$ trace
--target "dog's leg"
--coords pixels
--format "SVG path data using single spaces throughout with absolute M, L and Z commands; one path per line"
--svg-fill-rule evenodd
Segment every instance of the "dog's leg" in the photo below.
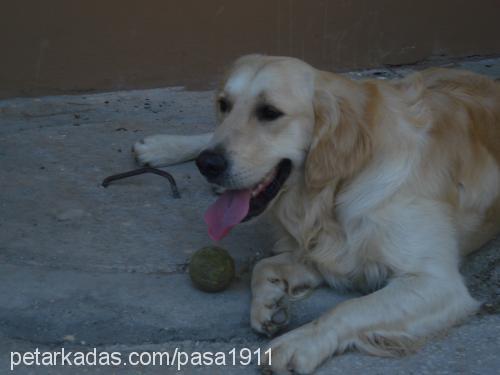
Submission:
M 292 371 L 299 373 L 310 373 L 331 356 L 350 348 L 356 348 L 375 355 L 399 355 L 416 348 L 425 337 L 447 328 L 465 318 L 477 309 L 478 304 L 470 295 L 458 270 L 458 246 L 450 217 L 445 205 L 434 202 L 420 202 L 405 205 L 405 210 L 401 210 L 399 204 L 383 212 L 384 227 L 379 227 L 370 247 L 380 249 L 378 253 L 372 253 L 378 260 L 391 268 L 392 277 L 386 286 L 371 294 L 338 304 L 329 312 L 312 322 L 278 337 L 270 343 L 271 352 L 269 369 L 278 373 Z M 328 267 L 328 248 L 334 254 L 333 247 L 346 245 L 331 240 L 332 236 L 324 236 L 324 241 L 317 242 L 322 246 L 328 244 L 325 248 L 318 249 L 322 254 L 323 266 Z
M 254 329 L 259 332 L 267 335 L 272 336 L 288 323 L 288 306 L 289 300 L 299 299 L 305 296 L 308 292 L 317 287 L 322 283 L 322 279 L 318 272 L 311 267 L 296 260 L 293 253 L 289 252 L 285 252 L 278 255 L 267 258 L 262 260 L 255 265 L 253 272 L 251 285 L 252 293 L 251 316 L 251 324 Z
M 300 374 L 312 372 L 335 353 L 340 353 L 348 348 L 355 348 L 376 355 L 400 355 L 412 350 L 424 336 L 438 331 L 456 322 L 475 311 L 477 304 L 470 296 L 458 274 L 452 279 L 445 279 L 428 275 L 401 276 L 382 289 L 369 295 L 342 303 L 326 314 L 314 321 L 279 337 L 270 343 L 271 352 L 269 368 L 274 372 L 293 371 Z
M 179 163 L 194 159 L 208 144 L 212 136 L 212 133 L 204 133 L 206 134 L 184 136 L 178 135 L 166 135 L 162 134 L 149 136 L 135 143 L 132 150 L 137 160 L 140 164 L 158 167 Z

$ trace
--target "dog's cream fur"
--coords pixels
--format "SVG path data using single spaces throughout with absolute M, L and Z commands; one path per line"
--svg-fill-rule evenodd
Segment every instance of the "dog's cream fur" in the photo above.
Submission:
M 276 220 L 280 235 L 275 250 L 278 255 L 260 261 L 253 270 L 251 320 L 252 328 L 267 335 L 273 335 L 288 321 L 287 302 L 325 283 L 336 288 L 354 288 L 367 292 L 365 296 L 342 303 L 314 321 L 272 340 L 272 371 L 310 373 L 334 354 L 353 347 L 377 355 L 401 354 L 416 347 L 422 339 L 454 324 L 476 311 L 478 303 L 469 295 L 458 269 L 460 257 L 480 247 L 500 230 L 500 84 L 475 74 L 457 70 L 431 69 L 396 81 L 354 80 L 316 70 L 297 59 L 252 55 L 241 58 L 235 63 L 219 93 L 233 102 L 231 111 L 219 119 L 221 123 L 209 142 L 206 134 L 183 144 L 193 155 L 203 147 L 224 146 L 231 164 L 230 177 L 225 185 L 230 189 L 255 186 L 283 157 L 293 160 L 293 171 L 279 195 L 267 210 Z M 140 162 L 156 164 L 164 160 L 175 161 L 175 139 L 158 135 L 135 147 Z M 252 113 L 258 100 L 267 100 L 286 114 L 273 122 L 260 123 Z

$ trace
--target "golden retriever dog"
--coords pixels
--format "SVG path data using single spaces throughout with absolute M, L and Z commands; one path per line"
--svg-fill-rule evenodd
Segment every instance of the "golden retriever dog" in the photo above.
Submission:
M 227 234 L 233 226 L 265 212 L 274 219 L 279 236 L 274 249 L 275 255 L 255 264 L 252 276 L 251 326 L 259 332 L 272 337 L 288 323 L 288 303 L 325 284 L 334 288 L 362 290 L 365 295 L 339 304 L 312 322 L 283 334 L 270 342 L 271 353 L 266 370 L 276 373 L 310 373 L 333 355 L 354 348 L 376 355 L 399 355 L 416 348 L 423 339 L 457 323 L 476 311 L 479 303 L 471 297 L 459 272 L 460 258 L 478 248 L 500 231 L 500 84 L 482 76 L 461 70 L 431 69 L 394 81 L 366 80 L 357 81 L 316 69 L 295 58 L 249 55 L 236 60 L 216 96 L 219 124 L 213 133 L 190 137 L 151 136 L 135 144 L 135 152 L 140 162 L 155 165 L 176 162 L 196 157 L 197 166 L 210 183 L 221 185 L 225 190 L 205 216 L 211 238 L 218 240 Z

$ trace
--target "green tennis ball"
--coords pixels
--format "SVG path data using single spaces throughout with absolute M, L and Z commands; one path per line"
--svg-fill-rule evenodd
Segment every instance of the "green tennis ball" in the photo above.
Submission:
M 199 289 L 206 292 L 218 292 L 227 288 L 235 276 L 235 270 L 234 261 L 227 251 L 221 248 L 213 246 L 214 247 L 204 247 L 195 252 L 191 258 L 189 266 L 189 275 L 194 285 Z

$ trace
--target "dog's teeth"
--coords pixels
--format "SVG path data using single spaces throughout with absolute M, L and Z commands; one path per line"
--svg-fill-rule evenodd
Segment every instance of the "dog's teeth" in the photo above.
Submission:
M 273 170 L 252 190 L 251 195 L 252 198 L 256 196 L 262 192 L 273 180 L 275 178 L 276 172 L 277 171 Z

